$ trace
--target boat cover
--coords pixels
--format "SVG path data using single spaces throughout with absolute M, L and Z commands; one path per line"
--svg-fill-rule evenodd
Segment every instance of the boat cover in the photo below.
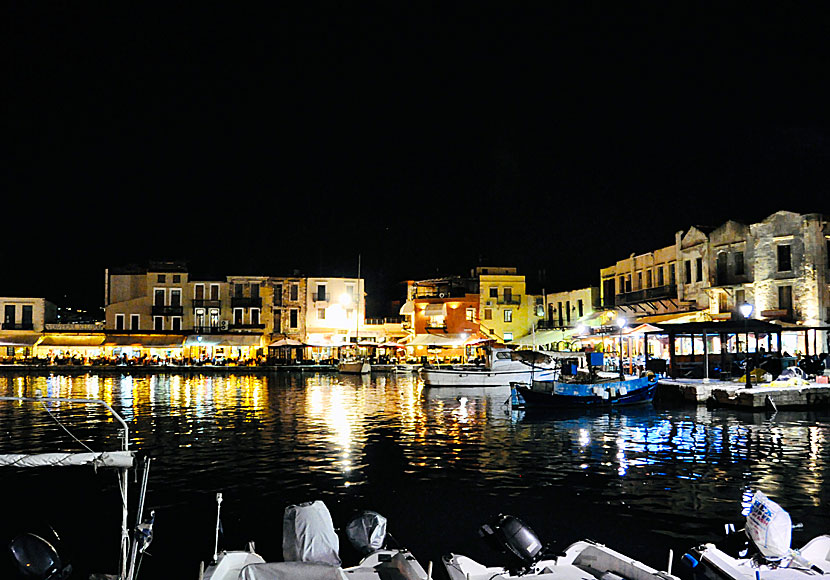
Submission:
M 319 563 L 293 562 L 278 562 L 276 563 L 268 563 L 250 564 L 243 569 L 239 576 L 239 580 L 345 580 L 346 576 L 340 567 Z
M 790 516 L 786 511 L 760 491 L 755 491 L 749 513 L 747 516 L 746 533 L 764 556 L 771 558 L 781 558 L 789 555 L 792 535 L 792 524 Z
M 0 455 L 0 467 L 52 467 L 75 466 L 94 465 L 98 467 L 131 468 L 133 464 L 133 452 L 129 451 L 117 451 L 119 452 L 59 453 L 25 454 L 6 454 Z
M 322 563 L 339 566 L 341 562 L 339 555 L 339 539 L 336 533 L 329 510 L 322 501 L 317 501 L 288 506 L 285 510 L 283 521 L 283 559 L 287 562 L 307 562 Z
M 347 537 L 354 547 L 365 554 L 382 549 L 386 538 L 386 518 L 375 512 L 366 510 L 362 512 L 350 521 L 346 528 Z

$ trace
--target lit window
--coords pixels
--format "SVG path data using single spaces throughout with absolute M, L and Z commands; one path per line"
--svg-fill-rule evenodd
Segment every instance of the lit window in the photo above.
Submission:
M 512 310 L 507 308 L 504 312 L 504 322 L 508 323 L 512 322 L 513 317 L 512 316 Z
M 474 321 L 475 317 L 475 309 L 473 308 L 467 308 L 466 311 L 466 320 L 471 322 Z
M 513 333 L 511 332 L 505 332 L 504 334 L 504 338 L 505 342 L 508 342 L 513 340 Z
M 326 316 L 326 309 L 324 308 L 318 308 L 318 319 L 321 320 L 325 320 Z

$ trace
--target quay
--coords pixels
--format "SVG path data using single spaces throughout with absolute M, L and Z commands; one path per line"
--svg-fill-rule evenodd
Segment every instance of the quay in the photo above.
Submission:
M 173 364 L 127 364 L 111 365 L 89 364 L 67 364 L 63 365 L 45 364 L 0 364 L 0 374 L 22 373 L 36 375 L 66 374 L 79 375 L 92 373 L 103 374 L 157 374 L 170 373 L 193 374 L 261 374 L 273 372 L 337 372 L 337 366 L 330 364 L 303 364 L 221 365 L 203 364 L 199 365 Z
M 659 403 L 705 405 L 715 408 L 724 407 L 752 411 L 803 410 L 825 407 L 830 407 L 830 384 L 826 384 L 811 382 L 805 385 L 773 386 L 762 383 L 746 388 L 743 382 L 717 380 L 661 378 L 658 383 L 658 390 L 655 400 Z

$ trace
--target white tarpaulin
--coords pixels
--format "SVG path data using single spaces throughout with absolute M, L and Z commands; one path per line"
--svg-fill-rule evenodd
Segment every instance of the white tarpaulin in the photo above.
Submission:
M 347 577 L 339 567 L 325 564 L 301 562 L 278 562 L 272 563 L 250 564 L 243 569 L 239 576 L 239 580 L 345 580 Z
M 0 467 L 53 467 L 94 465 L 101 467 L 130 468 L 133 463 L 133 452 L 127 451 L 120 452 L 82 453 L 54 453 L 32 454 L 8 454 L 0 455 Z
M 318 501 L 289 506 L 285 509 L 283 521 L 283 560 L 293 562 L 307 562 L 322 563 L 339 566 L 341 562 L 339 555 L 339 539 L 336 533 L 329 510 L 322 501 Z

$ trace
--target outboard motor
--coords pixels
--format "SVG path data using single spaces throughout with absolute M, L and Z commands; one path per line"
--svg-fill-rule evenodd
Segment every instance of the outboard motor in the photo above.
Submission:
M 11 541 L 9 548 L 11 552 L 19 573 L 24 578 L 29 578 L 37 580 L 63 580 L 69 577 L 72 572 L 72 566 L 63 564 L 57 551 L 48 541 L 32 533 L 27 533 L 16 537 Z
M 364 556 L 383 548 L 386 540 L 386 518 L 376 512 L 370 511 L 362 511 L 350 520 L 346 528 L 346 534 L 348 539 L 353 547 Z
M 505 567 L 513 574 L 520 574 L 525 572 L 542 557 L 544 547 L 536 534 L 526 525 L 514 516 L 499 514 L 494 519 L 480 527 L 479 534 L 496 549 L 508 555 L 510 560 Z

